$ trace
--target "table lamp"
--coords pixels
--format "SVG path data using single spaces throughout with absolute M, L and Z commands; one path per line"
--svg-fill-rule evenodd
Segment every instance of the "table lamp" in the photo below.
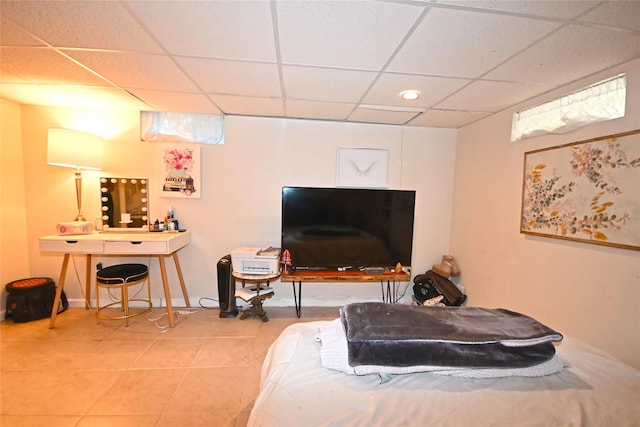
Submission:
M 86 221 L 81 212 L 81 198 L 82 180 L 81 169 L 94 170 L 102 170 L 103 146 L 104 139 L 99 136 L 75 130 L 55 128 L 50 128 L 48 132 L 47 157 L 47 163 L 53 165 L 67 167 L 76 169 L 75 176 L 77 207 L 78 212 L 74 221 Z

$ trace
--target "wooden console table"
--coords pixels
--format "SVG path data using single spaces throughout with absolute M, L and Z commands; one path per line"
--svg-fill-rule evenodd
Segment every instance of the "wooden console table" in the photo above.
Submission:
M 302 282 L 380 282 L 383 302 L 396 302 L 397 295 L 395 283 L 400 282 L 410 282 L 410 275 L 406 273 L 385 272 L 381 274 L 368 274 L 364 271 L 357 270 L 339 271 L 331 268 L 326 270 L 298 270 L 294 272 L 282 272 L 280 278 L 280 282 L 291 282 L 293 287 L 294 300 L 297 318 L 301 318 L 301 288 Z M 296 281 L 298 285 L 298 290 L 296 294 Z M 386 295 L 384 284 L 386 280 Z

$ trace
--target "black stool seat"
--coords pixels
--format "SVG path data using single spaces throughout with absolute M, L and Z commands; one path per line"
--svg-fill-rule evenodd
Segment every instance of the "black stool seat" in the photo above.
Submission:
M 129 283 L 139 281 L 145 278 L 148 274 L 148 267 L 143 264 L 119 264 L 117 265 L 109 266 L 102 269 L 97 272 L 96 279 L 99 282 L 105 284 L 114 284 Z
M 152 306 L 148 267 L 143 264 L 117 264 L 98 270 L 96 274 L 96 316 L 97 320 L 117 320 L 121 319 L 126 320 L 126 326 L 129 326 L 129 318 L 137 316 L 151 312 Z M 113 302 L 103 305 L 100 304 L 100 288 L 113 289 L 111 290 L 120 289 L 120 298 Z M 135 294 L 130 300 L 129 295 L 129 287 L 136 286 L 145 282 L 147 286 L 147 298 L 137 298 Z M 121 311 L 114 314 L 112 310 L 106 312 L 105 310 L 118 305 L 121 307 Z M 130 307 L 131 302 L 139 303 L 134 307 Z M 111 298 L 116 298 L 112 294 Z

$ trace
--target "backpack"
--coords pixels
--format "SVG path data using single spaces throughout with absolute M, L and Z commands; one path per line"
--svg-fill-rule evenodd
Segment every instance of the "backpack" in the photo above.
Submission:
M 23 279 L 11 282 L 6 285 L 7 296 L 5 320 L 11 318 L 16 323 L 46 318 L 51 316 L 56 290 L 55 282 L 51 279 L 41 277 L 37 278 Z M 68 307 L 68 301 L 63 291 L 61 294 L 61 307 L 58 307 L 58 314 L 64 312 Z
M 425 273 L 418 275 L 414 278 L 414 299 L 422 304 L 425 301 L 439 296 L 443 297 L 442 303 L 448 306 L 461 306 L 466 300 L 467 296 L 461 292 L 459 288 L 452 282 L 446 278 L 437 274 L 430 270 Z

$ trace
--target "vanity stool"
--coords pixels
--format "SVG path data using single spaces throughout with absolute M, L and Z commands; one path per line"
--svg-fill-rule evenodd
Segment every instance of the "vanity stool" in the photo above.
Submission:
M 129 319 L 136 316 L 148 313 L 152 310 L 151 293 L 150 288 L 148 267 L 143 264 L 118 264 L 98 270 L 96 274 L 96 317 L 98 322 L 100 319 L 107 320 L 126 320 L 126 326 L 129 326 Z M 121 300 L 100 306 L 100 288 L 113 289 L 120 289 Z M 147 299 L 135 298 L 129 299 L 129 287 L 141 284 L 146 281 L 147 283 Z M 106 309 L 116 305 L 121 305 L 122 315 L 108 315 L 102 312 Z M 129 305 L 130 302 L 139 302 L 143 303 L 143 308 L 136 307 L 132 310 Z

